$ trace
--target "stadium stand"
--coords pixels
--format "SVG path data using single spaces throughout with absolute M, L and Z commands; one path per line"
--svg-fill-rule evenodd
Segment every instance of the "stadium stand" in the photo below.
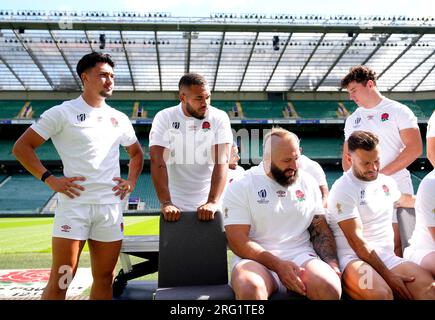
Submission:
M 38 213 L 44 206 L 44 205 L 53 193 L 48 187 L 29 174 L 25 173 L 26 174 L 15 174 L 5 183 L 0 187 L 0 201 L 1 205 L 0 209 L 0 213 L 8 213 L 12 212 L 17 213 Z
M 336 112 L 338 105 L 337 101 L 309 101 L 293 100 L 292 102 L 297 112 L 301 118 L 312 119 L 320 119 L 337 118 Z
M 11 119 L 16 118 L 19 112 L 23 107 L 25 103 L 25 101 L 19 100 L 0 100 L 0 119 Z
M 418 100 L 417 103 L 420 107 L 422 112 L 423 112 L 426 117 L 426 118 L 430 118 L 435 109 L 435 100 Z
M 282 110 L 287 106 L 287 101 L 244 101 L 240 103 L 242 104 L 244 114 L 246 118 L 259 119 L 264 119 L 283 118 Z
M 61 100 L 32 100 L 30 101 L 29 101 L 33 111 L 33 118 L 37 118 L 45 111 L 52 107 L 60 104 L 64 102 Z

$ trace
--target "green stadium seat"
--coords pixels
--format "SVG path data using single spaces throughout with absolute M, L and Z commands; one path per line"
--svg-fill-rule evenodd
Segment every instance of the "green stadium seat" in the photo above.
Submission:
M 10 140 L 0 140 L 0 160 L 5 161 L 16 160 L 12 153 L 12 149 L 15 142 L 16 141 Z
M 421 112 L 425 115 L 426 118 L 430 118 L 435 109 L 435 100 L 419 100 L 416 102 L 420 108 Z
M 153 118 L 157 112 L 166 108 L 178 105 L 180 101 L 176 100 L 141 100 L 143 101 L 139 101 L 141 106 L 147 113 L 148 118 Z
M 42 209 L 44 205 L 52 195 L 53 191 L 40 181 L 35 178 L 31 175 L 26 173 L 27 174 L 15 174 L 0 188 L 0 212 L 7 213 L 38 213 Z
M 428 117 L 424 114 L 424 113 L 419 105 L 415 102 L 407 100 L 406 100 L 399 101 L 404 104 L 410 108 L 418 119 L 423 119 Z
M 336 111 L 338 107 L 338 101 L 313 101 L 291 100 L 300 118 L 311 119 L 326 119 L 337 118 Z
M 30 103 L 31 106 L 33 111 L 33 118 L 39 118 L 40 115 L 45 111 L 52 107 L 60 104 L 63 103 L 63 100 L 31 100 Z
M 24 105 L 26 101 L 20 100 L 0 100 L 0 119 L 11 119 L 16 118 L 21 109 Z
M 264 119 L 283 118 L 283 112 L 282 114 L 283 109 L 287 106 L 287 101 L 240 101 L 244 112 L 245 118 L 258 119 Z

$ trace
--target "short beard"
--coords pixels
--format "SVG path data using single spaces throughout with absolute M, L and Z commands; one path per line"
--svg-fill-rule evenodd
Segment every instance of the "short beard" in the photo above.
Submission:
M 284 176 L 286 172 L 291 170 L 293 169 L 287 169 L 289 170 L 282 171 L 278 168 L 272 163 L 271 164 L 270 171 L 275 181 L 279 184 L 284 187 L 287 187 L 293 184 L 296 180 L 298 176 L 298 172 L 296 169 L 294 176 L 288 177 Z
M 368 178 L 365 176 L 354 170 L 353 169 L 353 174 L 357 179 L 368 182 L 376 180 L 378 176 L 378 172 L 376 172 L 376 176 L 373 178 Z
M 108 98 L 111 97 L 112 93 L 109 93 L 103 90 L 99 92 L 99 95 L 104 98 Z
M 199 113 L 194 110 L 190 104 L 186 102 L 186 110 L 189 115 L 197 119 L 202 120 L 205 118 L 205 113 L 204 115 L 200 115 Z

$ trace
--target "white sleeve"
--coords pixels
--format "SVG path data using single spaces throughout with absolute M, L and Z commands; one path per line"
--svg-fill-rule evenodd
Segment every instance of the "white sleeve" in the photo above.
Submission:
M 332 217 L 334 221 L 338 222 L 354 218 L 361 218 L 357 206 L 357 201 L 345 190 L 339 190 L 340 186 L 334 185 L 331 189 L 328 199 L 328 212 Z
M 312 165 L 309 172 L 313 177 L 316 181 L 319 186 L 323 186 L 326 185 L 327 187 L 327 183 L 326 176 L 320 164 L 314 161 L 312 164 Z
M 40 117 L 35 123 L 31 125 L 30 129 L 31 128 L 44 139 L 47 140 L 57 134 L 62 130 L 64 122 L 64 117 L 58 105 L 49 109 L 42 113 Z
M 344 131 L 345 141 L 347 141 L 349 137 L 352 133 L 353 131 L 351 129 L 351 122 L 353 119 L 353 117 L 349 117 L 345 120 L 345 124 Z
M 133 127 L 128 117 L 127 116 L 123 114 L 122 116 L 123 122 L 123 129 L 124 129 L 122 137 L 120 143 L 122 146 L 127 147 L 133 145 L 137 140 L 137 138 Z
M 228 185 L 223 201 L 223 205 L 224 225 L 242 224 L 247 225 L 251 225 L 251 216 L 249 208 L 249 203 L 245 188 L 243 183 L 244 179 L 241 181 L 234 181 Z M 246 179 L 251 179 L 247 177 Z
M 435 137 L 435 111 L 434 111 L 431 116 L 428 122 L 426 138 L 431 138 Z
M 417 118 L 412 111 L 411 111 L 409 107 L 402 105 L 402 108 L 398 109 L 398 111 L 396 115 L 397 123 L 399 130 L 402 130 L 410 128 L 418 128 L 418 125 Z
M 310 183 L 311 184 L 310 189 L 313 190 L 314 196 L 315 206 L 313 212 L 313 216 L 316 215 L 325 215 L 325 208 L 323 207 L 322 196 L 322 195 L 316 181 L 315 181 L 313 177 L 310 178 L 312 179 Z
M 164 110 L 158 112 L 155 116 L 153 120 L 152 125 L 149 136 L 149 147 L 156 145 L 168 148 L 170 147 L 170 143 L 169 130 L 164 112 Z
M 415 208 L 416 206 L 416 214 L 421 215 L 422 219 L 426 227 L 435 227 L 435 198 L 434 194 L 435 186 L 434 179 L 430 184 L 429 180 L 423 180 L 420 184 L 417 194 Z
M 233 135 L 228 115 L 224 112 L 220 111 L 218 129 L 215 134 L 214 140 L 216 145 L 217 144 L 223 144 L 227 143 L 232 144 L 233 142 Z

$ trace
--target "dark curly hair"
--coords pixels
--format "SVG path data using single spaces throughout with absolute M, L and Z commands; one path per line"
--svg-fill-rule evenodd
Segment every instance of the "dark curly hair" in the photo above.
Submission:
M 348 74 L 342 79 L 341 84 L 342 89 L 346 89 L 350 83 L 354 81 L 358 83 L 361 83 L 365 86 L 369 80 L 372 80 L 376 86 L 376 74 L 373 70 L 366 66 L 360 65 L 351 68 Z

